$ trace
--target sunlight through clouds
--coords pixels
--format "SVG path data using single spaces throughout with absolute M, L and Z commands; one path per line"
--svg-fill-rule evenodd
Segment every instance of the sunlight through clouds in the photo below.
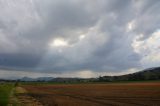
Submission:
M 69 46 L 68 42 L 61 38 L 57 38 L 53 40 L 54 41 L 50 43 L 50 46 L 53 47 L 62 47 Z
M 138 39 L 134 41 L 133 46 L 135 50 L 138 54 L 142 56 L 142 58 L 141 62 L 143 66 L 151 67 L 154 63 L 154 66 L 159 66 L 160 62 L 160 47 L 159 49 L 160 41 L 160 30 L 156 30 L 158 31 L 153 32 L 151 36 L 148 39 L 144 40 L 137 40 L 143 37 L 142 35 L 141 35 L 136 38 Z
M 9 76 L 9 71 L 15 70 L 21 72 L 26 70 L 26 72 L 47 73 L 59 73 L 64 76 L 71 76 L 73 72 L 74 76 L 79 75 L 88 77 L 93 76 L 97 76 L 104 73 L 114 73 L 127 72 L 132 69 L 145 69 L 143 68 L 158 66 L 160 63 L 160 35 L 160 23 L 159 25 L 160 19 L 160 1 L 156 0 L 96 0 L 94 1 L 88 0 L 26 0 L 0 0 L 0 69 L 10 70 L 3 75 Z M 65 73 L 70 72 L 70 75 Z

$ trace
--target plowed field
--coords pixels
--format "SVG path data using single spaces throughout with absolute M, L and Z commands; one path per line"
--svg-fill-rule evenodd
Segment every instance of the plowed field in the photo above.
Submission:
M 45 106 L 160 106 L 160 82 L 151 82 L 145 83 L 147 82 L 143 83 L 123 83 L 103 84 L 65 84 L 45 85 L 26 85 L 22 87 L 28 91 L 28 95 L 32 96 L 33 97 L 39 101 Z

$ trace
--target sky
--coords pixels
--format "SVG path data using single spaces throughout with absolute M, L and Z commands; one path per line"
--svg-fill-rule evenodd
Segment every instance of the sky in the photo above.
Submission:
M 0 0 L 0 78 L 18 78 L 26 76 L 31 77 L 51 76 L 54 77 L 81 77 L 85 78 L 96 77 L 106 75 L 117 75 L 139 71 L 146 68 L 155 67 L 160 66 L 160 0 Z

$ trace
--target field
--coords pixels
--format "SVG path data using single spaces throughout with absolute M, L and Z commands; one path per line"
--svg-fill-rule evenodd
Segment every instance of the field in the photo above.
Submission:
M 6 106 L 8 104 L 10 95 L 11 95 L 11 92 L 14 86 L 12 85 L 14 84 L 3 83 L 5 84 L 0 84 L 0 106 Z
M 27 94 L 28 95 L 34 98 L 45 106 L 160 106 L 160 82 L 143 82 L 139 83 L 120 83 L 100 84 L 54 84 L 30 85 L 23 85 L 22 87 L 28 91 Z

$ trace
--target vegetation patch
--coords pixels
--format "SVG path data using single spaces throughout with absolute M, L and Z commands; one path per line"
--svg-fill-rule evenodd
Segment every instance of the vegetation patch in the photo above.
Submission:
M 14 86 L 13 84 L 5 83 L 1 84 L 0 85 L 0 106 L 7 106 L 7 105 L 9 101 L 10 94 Z

